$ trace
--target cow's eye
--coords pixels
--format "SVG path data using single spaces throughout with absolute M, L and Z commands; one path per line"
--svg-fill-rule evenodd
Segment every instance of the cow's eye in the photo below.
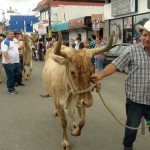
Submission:
M 71 75 L 73 75 L 74 77 L 75 73 L 74 71 L 73 71 L 71 71 Z

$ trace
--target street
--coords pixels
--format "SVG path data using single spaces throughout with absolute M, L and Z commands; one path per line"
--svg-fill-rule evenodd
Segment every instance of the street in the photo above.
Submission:
M 24 81 L 26 87 L 15 87 L 19 94 L 15 95 L 11 95 L 7 93 L 6 84 L 6 80 L 4 70 L 3 71 L 3 75 L 2 77 L 3 83 L 0 87 L 0 150 L 61 150 L 62 130 L 60 123 L 59 118 L 53 117 L 54 104 L 52 98 L 42 98 L 38 95 L 42 94 L 46 94 L 42 82 L 42 69 L 45 62 L 33 62 L 33 71 L 31 76 L 28 81 Z M 86 123 L 83 129 L 80 137 L 75 137 L 71 136 L 70 132 L 69 121 L 68 122 L 68 134 L 69 140 L 71 144 L 71 150 L 123 150 L 122 141 L 124 134 L 124 127 L 119 124 L 115 120 L 102 103 L 97 93 L 93 91 L 94 102 L 93 106 L 86 109 Z M 122 73 L 118 72 L 102 80 L 102 89 L 101 93 L 106 103 L 111 109 L 114 114 L 125 124 L 126 119 L 125 114 L 125 104 L 124 81 L 127 75 Z M 147 128 L 144 135 L 141 135 L 141 131 L 139 129 L 136 142 L 134 144 L 134 150 L 148 150 L 150 146 L 149 133 Z

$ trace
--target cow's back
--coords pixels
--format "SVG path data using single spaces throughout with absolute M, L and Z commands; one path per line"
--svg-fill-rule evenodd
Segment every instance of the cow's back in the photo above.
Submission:
M 50 96 L 57 95 L 57 97 L 59 97 L 63 96 L 66 90 L 65 81 L 66 81 L 65 78 L 65 67 L 62 65 L 60 65 L 54 61 L 51 57 L 50 55 L 50 57 L 45 63 L 43 70 L 42 77 L 44 86 L 49 94 Z

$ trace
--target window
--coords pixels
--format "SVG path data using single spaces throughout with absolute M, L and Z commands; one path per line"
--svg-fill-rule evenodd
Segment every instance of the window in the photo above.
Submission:
M 146 21 L 148 21 L 150 18 L 150 13 L 146 14 L 145 14 L 134 16 L 133 19 L 134 20 L 133 23 L 134 21 L 133 28 L 133 38 L 135 38 L 137 42 L 139 41 L 139 37 L 140 37 L 136 30 L 135 31 L 135 27 L 137 24 L 144 25 Z

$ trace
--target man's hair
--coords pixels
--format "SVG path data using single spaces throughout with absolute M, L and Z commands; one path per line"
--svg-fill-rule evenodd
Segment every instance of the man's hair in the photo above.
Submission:
M 75 39 L 81 41 L 81 37 L 78 37 Z
M 22 34 L 21 33 L 21 32 L 17 30 L 14 30 L 14 35 Z
M 9 30 L 6 31 L 6 35 L 7 35 L 11 32 L 15 33 L 13 32 L 15 31 Z
M 94 39 L 96 39 L 96 35 L 92 35 L 92 39 L 96 40 Z
M 81 38 L 81 34 L 77 34 L 79 38 L 80 36 Z

